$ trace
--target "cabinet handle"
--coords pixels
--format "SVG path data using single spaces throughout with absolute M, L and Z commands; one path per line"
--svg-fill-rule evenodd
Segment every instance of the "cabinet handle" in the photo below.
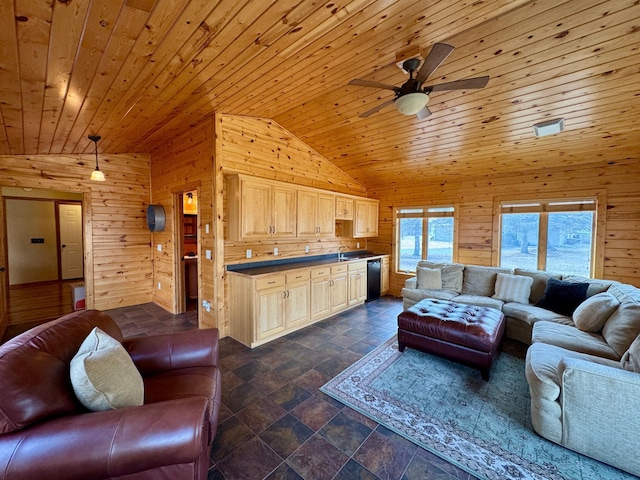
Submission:
M 268 284 L 272 284 L 276 283 L 276 282 L 274 279 L 273 281 L 269 281 Z
M 272 233 L 275 234 L 276 234 L 276 228 L 275 224 L 272 228 Z

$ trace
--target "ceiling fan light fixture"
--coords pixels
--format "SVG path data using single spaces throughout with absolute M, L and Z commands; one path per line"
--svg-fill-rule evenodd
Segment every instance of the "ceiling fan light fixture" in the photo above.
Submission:
M 551 120 L 544 122 L 538 123 L 533 125 L 534 132 L 536 137 L 540 137 L 559 133 L 564 130 L 564 121 L 563 117 L 558 119 Z
M 429 100 L 428 94 L 421 92 L 415 92 L 413 93 L 405 94 L 396 99 L 394 104 L 396 109 L 402 114 L 407 115 L 414 115 L 425 107 Z

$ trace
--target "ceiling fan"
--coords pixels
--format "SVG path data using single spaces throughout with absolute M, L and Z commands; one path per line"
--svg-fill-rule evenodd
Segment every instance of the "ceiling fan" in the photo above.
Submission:
M 432 114 L 427 105 L 431 92 L 450 90 L 473 89 L 485 87 L 489 80 L 489 76 L 479 77 L 459 80 L 423 87 L 423 84 L 427 79 L 444 61 L 454 50 L 453 46 L 442 43 L 435 43 L 419 70 L 420 59 L 414 58 L 403 61 L 403 69 L 409 73 L 410 78 L 399 87 L 378 82 L 361 79 L 353 79 L 348 84 L 353 85 L 393 90 L 396 97 L 387 101 L 361 114 L 360 118 L 366 118 L 393 103 L 399 112 L 405 115 L 411 115 L 416 114 L 419 120 L 425 119 Z

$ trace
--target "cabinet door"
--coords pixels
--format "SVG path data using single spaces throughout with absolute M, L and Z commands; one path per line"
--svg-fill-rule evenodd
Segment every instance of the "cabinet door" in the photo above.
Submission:
M 257 307 L 256 316 L 255 335 L 257 341 L 277 334 L 285 330 L 284 300 L 285 296 L 285 290 L 281 287 L 274 288 L 257 291 L 256 296 L 256 305 Z
M 247 239 L 265 238 L 270 236 L 272 227 L 272 215 L 271 211 L 272 199 L 272 189 L 270 185 L 265 183 L 243 180 L 241 190 L 242 194 L 241 205 L 241 232 L 242 238 Z
M 387 257 L 382 259 L 381 272 L 381 295 L 386 294 L 389 290 L 389 274 L 390 270 L 389 263 L 389 258 Z
M 296 218 L 297 212 L 296 197 L 297 199 L 296 190 L 279 185 L 273 187 L 273 197 L 272 224 L 273 228 L 272 232 L 272 236 L 279 237 L 296 237 Z
M 309 280 L 295 284 L 287 285 L 286 290 L 285 312 L 287 328 L 292 327 L 296 327 L 304 325 L 308 323 L 310 319 L 310 305 Z
M 300 190 L 298 192 L 298 219 L 297 232 L 299 237 L 306 236 L 316 236 L 318 232 L 316 219 L 318 207 L 318 193 Z
M 353 220 L 353 205 L 354 203 L 353 198 L 337 196 L 336 199 L 336 211 L 335 213 L 336 219 Z
M 366 298 L 366 270 L 355 270 L 349 272 L 349 305 L 355 305 L 363 302 Z
M 323 318 L 331 313 L 331 282 L 330 277 L 314 278 L 311 282 L 311 318 L 314 320 L 318 318 Z
M 316 221 L 318 229 L 317 235 L 322 236 L 331 237 L 335 236 L 335 197 L 331 195 L 318 194 Z
M 334 312 L 344 309 L 348 306 L 348 277 L 346 273 L 345 274 L 335 275 L 331 277 L 331 311 Z
M 378 234 L 378 204 L 376 201 L 362 200 L 356 200 L 355 205 L 355 216 L 354 237 L 376 237 Z

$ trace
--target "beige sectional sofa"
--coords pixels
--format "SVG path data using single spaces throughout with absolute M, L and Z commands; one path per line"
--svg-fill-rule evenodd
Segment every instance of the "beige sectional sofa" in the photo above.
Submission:
M 640 289 L 617 282 L 553 274 L 541 271 L 455 264 L 438 264 L 424 261 L 418 263 L 417 276 L 406 281 L 402 294 L 405 309 L 427 297 L 498 308 L 506 315 L 506 336 L 528 344 L 525 372 L 531 393 L 531 417 L 534 430 L 547 439 L 633 474 L 640 475 L 640 386 Z M 523 280 L 517 277 L 527 277 L 532 280 Z

